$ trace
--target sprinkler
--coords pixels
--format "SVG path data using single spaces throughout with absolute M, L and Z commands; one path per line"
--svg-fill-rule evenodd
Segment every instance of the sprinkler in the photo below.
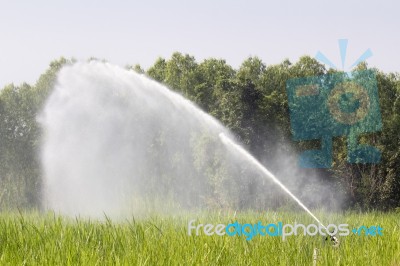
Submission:
M 340 243 L 339 239 L 334 235 L 330 235 L 330 233 L 327 237 L 326 235 L 325 241 L 331 240 L 330 241 L 333 247 L 339 247 Z

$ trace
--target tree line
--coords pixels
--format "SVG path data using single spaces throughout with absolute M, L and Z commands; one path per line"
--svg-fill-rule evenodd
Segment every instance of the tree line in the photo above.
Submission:
M 311 57 L 304 56 L 294 63 L 287 60 L 275 65 L 267 65 L 256 57 L 249 57 L 236 69 L 229 65 L 225 60 L 212 58 L 199 62 L 192 56 L 175 52 L 169 59 L 160 58 L 146 71 L 140 65 L 126 66 L 129 70 L 138 72 L 164 84 L 191 100 L 231 130 L 248 150 L 263 162 L 274 161 L 275 152 L 281 149 L 293 150 L 297 153 L 312 148 L 319 148 L 319 140 L 294 142 L 292 138 L 286 84 L 289 78 L 316 76 L 338 72 L 327 68 Z M 0 209 L 9 208 L 39 208 L 41 203 L 41 169 L 39 156 L 42 133 L 37 118 L 54 86 L 58 72 L 63 66 L 74 61 L 62 58 L 51 63 L 49 68 L 34 85 L 24 84 L 17 86 L 12 84 L 4 87 L 0 92 Z M 378 85 L 380 110 L 383 126 L 381 131 L 362 135 L 359 141 L 378 147 L 382 154 L 381 162 L 377 164 L 351 164 L 347 162 L 346 137 L 334 137 L 333 168 L 316 170 L 320 179 L 330 183 L 333 189 L 341 192 L 346 198 L 341 207 L 346 208 L 376 209 L 387 210 L 400 207 L 400 136 L 400 76 L 396 73 L 385 73 L 374 68 Z M 356 66 L 357 70 L 369 69 L 366 63 Z

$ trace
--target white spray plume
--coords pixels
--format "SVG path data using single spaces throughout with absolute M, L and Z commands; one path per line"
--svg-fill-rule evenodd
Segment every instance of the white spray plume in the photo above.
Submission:
M 231 147 L 239 153 L 250 163 L 256 167 L 266 176 L 271 179 L 282 189 L 294 200 L 316 221 L 321 225 L 325 227 L 315 215 L 285 186 L 269 171 L 257 160 L 248 152 L 243 148 L 239 145 L 235 143 L 223 133 L 220 133 L 219 136 L 221 140 L 224 144 L 229 146 Z
M 175 202 L 180 206 L 199 207 L 219 204 L 231 208 L 251 207 L 261 202 L 268 203 L 274 193 L 265 193 L 270 184 L 258 180 L 254 170 L 249 169 L 249 162 L 268 176 L 320 223 L 318 219 L 278 180 L 249 154 L 230 140 L 232 134 L 216 120 L 188 100 L 164 86 L 144 76 L 110 64 L 92 61 L 88 63 L 77 63 L 64 67 L 58 75 L 57 82 L 39 118 L 44 133 L 41 150 L 44 179 L 43 184 L 43 199 L 44 207 L 65 215 L 101 218 L 105 215 L 112 217 L 128 217 L 136 214 L 138 209 L 147 208 L 149 199 L 163 203 Z M 218 136 L 225 142 L 238 149 L 247 160 L 236 160 L 230 148 L 223 145 Z
M 115 216 L 126 210 L 127 205 L 137 194 L 153 193 L 162 201 L 164 196 L 154 191 L 146 191 L 150 183 L 155 187 L 176 186 L 180 186 L 182 200 L 187 202 L 184 191 L 202 193 L 203 185 L 197 183 L 193 174 L 195 170 L 188 162 L 192 153 L 190 140 L 194 135 L 205 131 L 216 136 L 220 130 L 227 132 L 216 120 L 202 111 L 188 100 L 160 84 L 134 72 L 109 64 L 92 61 L 88 63 L 78 63 L 63 68 L 59 73 L 57 83 L 39 119 L 44 130 L 42 153 L 42 162 L 44 174 L 44 206 L 64 214 L 100 217 L 106 215 Z M 160 181 L 172 177 L 176 180 Z M 157 176 L 154 180 L 150 180 L 152 176 Z M 173 165 L 175 159 L 177 165 Z

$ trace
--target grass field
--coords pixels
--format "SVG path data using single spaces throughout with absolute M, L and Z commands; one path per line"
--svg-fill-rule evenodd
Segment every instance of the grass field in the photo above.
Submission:
M 0 265 L 7 265 L 313 265 L 313 249 L 318 248 L 317 265 L 400 265 L 400 213 L 356 213 L 328 214 L 317 211 L 317 215 L 326 223 L 348 223 L 350 227 L 364 225 L 379 225 L 384 228 L 384 235 L 375 237 L 350 235 L 340 238 L 341 243 L 338 248 L 333 247 L 320 236 L 290 236 L 284 242 L 281 237 L 258 236 L 247 242 L 244 236 L 207 236 L 203 234 L 196 236 L 188 236 L 187 229 L 189 220 L 196 219 L 196 223 L 228 223 L 238 221 L 243 223 L 274 222 L 292 223 L 296 222 L 305 224 L 314 223 L 306 214 L 294 212 L 240 213 L 215 213 L 209 214 L 192 214 L 164 217 L 153 215 L 139 219 L 133 218 L 121 221 L 112 221 L 106 218 L 102 221 L 95 221 L 81 218 L 73 219 L 60 217 L 50 213 L 45 214 L 31 213 L 0 213 Z

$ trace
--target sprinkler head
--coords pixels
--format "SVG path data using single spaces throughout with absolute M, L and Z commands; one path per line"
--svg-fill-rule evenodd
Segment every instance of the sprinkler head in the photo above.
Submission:
M 333 247 L 338 247 L 340 244 L 340 242 L 338 238 L 334 235 L 328 235 L 325 239 L 327 242 L 329 239 Z

